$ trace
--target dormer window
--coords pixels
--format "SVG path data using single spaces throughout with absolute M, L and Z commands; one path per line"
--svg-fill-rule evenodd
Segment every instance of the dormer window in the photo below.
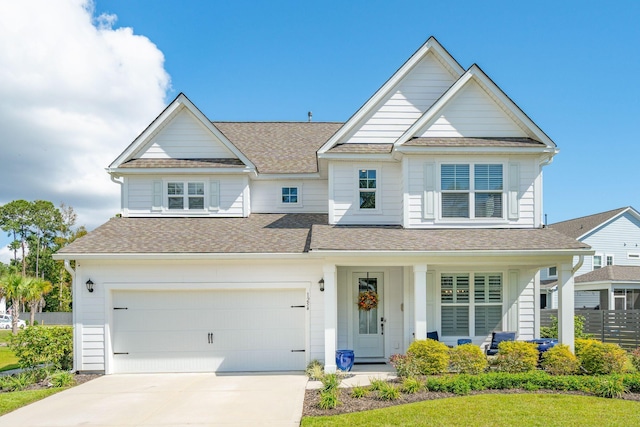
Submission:
M 205 186 L 204 182 L 168 182 L 167 185 L 167 205 L 169 210 L 203 210 L 205 206 L 204 200 L 205 194 Z

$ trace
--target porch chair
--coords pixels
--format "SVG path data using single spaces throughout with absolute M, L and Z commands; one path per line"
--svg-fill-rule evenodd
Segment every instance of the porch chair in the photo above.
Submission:
M 436 331 L 433 331 L 427 332 L 426 338 L 429 339 L 436 340 L 434 341 L 439 341 L 439 337 L 437 329 Z
M 516 332 L 502 331 L 504 332 L 492 332 L 492 336 L 491 343 L 485 346 L 485 356 L 492 356 L 498 354 L 498 346 L 500 342 L 507 341 L 515 341 L 516 337 Z

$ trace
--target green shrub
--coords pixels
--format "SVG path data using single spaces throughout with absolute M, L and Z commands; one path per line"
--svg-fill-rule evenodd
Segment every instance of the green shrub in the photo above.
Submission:
M 630 359 L 633 366 L 636 370 L 638 372 L 640 372 L 640 347 L 637 348 L 630 352 Z
M 324 374 L 322 378 L 321 377 L 321 381 L 323 385 L 322 389 L 323 391 L 327 391 L 334 390 L 338 388 L 341 382 L 341 380 L 338 374 L 336 373 L 331 373 L 329 374 Z
M 587 339 L 592 337 L 592 334 L 588 334 L 584 332 L 585 317 L 580 315 L 574 315 L 574 337 L 577 339 Z M 558 318 L 555 316 L 551 316 L 551 325 L 548 327 L 540 327 L 540 338 L 558 338 Z
M 354 388 L 353 386 L 351 393 L 351 397 L 357 399 L 362 398 L 368 396 L 369 392 L 369 389 L 365 387 L 359 386 L 355 386 Z
M 384 380 L 379 378 L 375 378 L 369 377 L 370 385 L 369 389 L 372 391 L 377 391 L 379 390 L 386 385 L 387 381 Z
M 382 400 L 386 400 L 390 401 L 392 400 L 396 400 L 400 398 L 400 390 L 394 385 L 385 381 L 384 385 L 379 388 L 378 393 L 378 397 Z
M 305 372 L 307 376 L 308 376 L 310 380 L 321 380 L 324 374 L 324 367 L 322 363 L 314 358 L 307 366 Z
M 575 343 L 576 347 L 576 355 L 582 369 L 588 374 L 619 374 L 623 372 L 627 360 L 625 351 L 616 344 L 604 344 L 597 340 L 593 339 L 577 339 Z
M 609 377 L 605 377 L 597 378 L 597 381 L 592 391 L 596 396 L 608 398 L 620 398 L 627 391 L 622 377 L 618 376 L 611 376 Z
M 59 388 L 63 387 L 67 387 L 71 386 L 75 384 L 75 380 L 74 376 L 71 372 L 65 371 L 59 371 L 55 372 L 49 376 L 49 383 L 51 387 Z
M 465 374 L 478 374 L 486 370 L 488 363 L 483 351 L 477 346 L 473 344 L 464 344 L 451 349 L 450 350 L 450 369 L 454 372 Z
M 469 380 L 469 376 L 462 374 L 460 375 L 456 375 L 451 377 L 447 388 L 449 392 L 453 393 L 457 395 L 465 395 L 469 394 L 471 390 L 471 386 Z
M 50 366 L 56 369 L 63 370 L 71 370 L 73 365 L 73 331 L 71 326 L 53 326 L 49 327 L 39 326 L 30 326 L 20 331 L 17 335 L 11 337 L 10 348 L 18 358 L 20 366 L 24 369 L 34 369 L 41 365 Z
M 409 355 L 395 354 L 390 357 L 390 363 L 396 370 L 397 376 L 401 378 L 413 377 L 419 374 L 418 368 L 413 357 Z
M 327 390 L 321 390 L 320 395 L 320 399 L 317 406 L 321 409 L 333 409 L 337 407 L 341 403 L 339 399 L 339 389 L 335 389 Z
M 421 389 L 422 385 L 419 380 L 415 378 L 410 377 L 408 378 L 404 378 L 402 384 L 402 392 L 404 393 L 411 394 L 415 394 Z
M 637 374 L 625 375 L 623 378 L 624 384 L 626 389 L 630 392 L 635 393 L 639 393 L 640 391 L 640 373 L 635 373 Z
M 541 365 L 545 372 L 547 372 L 553 375 L 568 375 L 575 374 L 579 368 L 579 363 L 577 358 L 571 351 L 567 345 L 558 344 L 543 353 L 542 358 Z
M 498 371 L 511 373 L 526 372 L 531 371 L 536 369 L 538 360 L 538 352 L 536 344 L 519 341 L 503 341 L 498 346 L 498 353 L 495 359 L 496 367 Z
M 22 372 L 18 374 L 0 377 L 0 388 L 4 391 L 10 392 L 13 391 L 20 391 L 36 383 L 40 380 L 38 376 L 33 372 Z
M 443 374 L 447 370 L 449 363 L 449 349 L 445 344 L 431 339 L 414 341 L 408 348 L 407 355 L 413 357 L 415 361 L 416 367 L 419 373 L 423 375 Z

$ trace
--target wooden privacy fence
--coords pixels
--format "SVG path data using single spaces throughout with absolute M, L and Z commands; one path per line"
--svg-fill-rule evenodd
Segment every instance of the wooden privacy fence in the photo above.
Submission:
M 606 343 L 615 343 L 628 350 L 634 349 L 640 347 L 640 310 L 592 310 L 576 309 L 574 314 L 583 316 L 585 320 L 584 329 L 585 333 L 592 334 L 594 338 Z M 558 317 L 558 309 L 545 309 L 541 311 L 541 326 L 551 326 L 551 316 Z

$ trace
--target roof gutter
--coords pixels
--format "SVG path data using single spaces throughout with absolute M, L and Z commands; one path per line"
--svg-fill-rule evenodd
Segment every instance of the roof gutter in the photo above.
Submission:
M 575 274 L 582 266 L 584 262 L 584 255 L 579 255 L 579 259 L 577 264 L 572 268 L 572 274 Z M 596 252 L 594 251 L 593 251 L 594 253 Z
M 531 257 L 536 256 L 577 256 L 592 255 L 596 252 L 594 250 L 585 248 L 586 249 L 528 250 L 468 250 L 452 250 L 444 251 L 440 250 L 424 251 L 404 251 L 400 250 L 396 251 L 372 250 L 330 250 L 318 249 L 312 250 L 308 253 L 313 256 L 343 256 L 347 255 L 356 257 L 359 256 L 368 256 L 376 255 L 394 257 L 405 257 L 410 256 L 423 257 L 427 256 L 436 258 L 455 257 L 483 256 L 488 257 L 499 256 L 503 257 L 507 254 L 514 257 L 525 256 Z

